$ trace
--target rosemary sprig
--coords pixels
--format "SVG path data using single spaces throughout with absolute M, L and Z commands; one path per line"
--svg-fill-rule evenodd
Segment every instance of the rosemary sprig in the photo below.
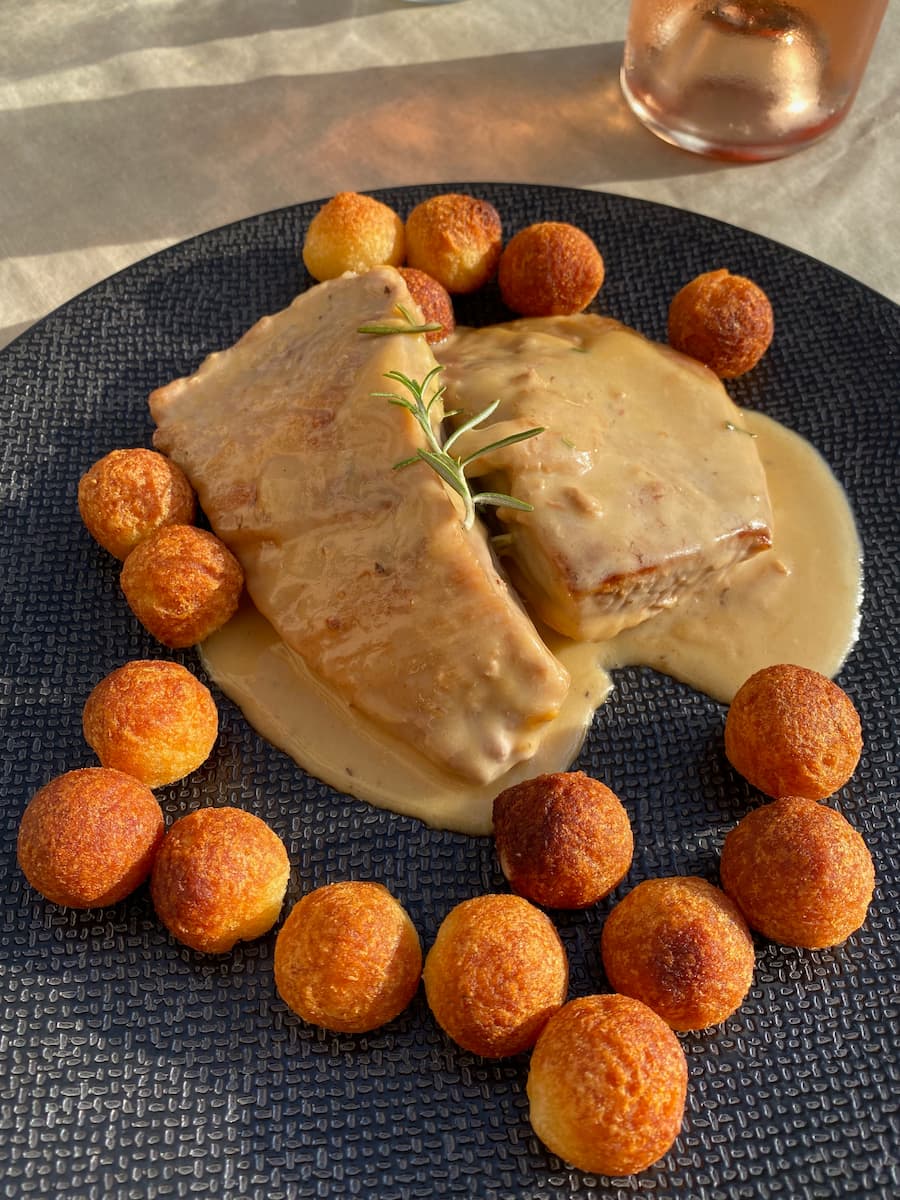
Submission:
M 372 323 L 358 327 L 358 333 L 380 336 L 399 334 L 410 334 L 436 332 L 443 330 L 443 325 L 439 322 L 416 323 L 409 311 L 401 303 L 395 306 L 406 324 Z
M 475 428 L 495 412 L 499 404 L 499 399 L 463 423 L 443 443 L 435 431 L 431 411 L 443 396 L 446 387 L 437 385 L 431 397 L 426 399 L 429 387 L 443 368 L 440 364 L 429 371 L 422 381 L 416 381 L 398 371 L 387 372 L 384 377 L 399 384 L 409 395 L 392 392 L 373 392 L 374 397 L 387 399 L 389 403 L 405 408 L 415 419 L 425 435 L 429 447 L 417 449 L 416 454 L 394 464 L 394 469 L 402 469 L 420 461 L 426 462 L 462 500 L 464 507 L 463 527 L 467 529 L 473 526 L 476 506 L 481 504 L 514 508 L 523 511 L 533 511 L 533 506 L 508 495 L 495 492 L 473 493 L 464 471 L 470 463 L 480 456 L 530 438 L 543 432 L 545 427 L 537 427 L 515 433 L 484 446 L 464 457 L 453 456 L 449 451 L 459 437 Z M 444 415 L 456 416 L 457 410 Z

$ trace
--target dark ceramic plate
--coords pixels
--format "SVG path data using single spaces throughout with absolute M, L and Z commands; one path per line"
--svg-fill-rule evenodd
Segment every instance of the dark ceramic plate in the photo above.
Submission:
M 497 1063 L 462 1052 L 433 1024 L 421 993 L 402 1017 L 369 1036 L 335 1036 L 303 1025 L 281 1004 L 272 985 L 273 933 L 224 957 L 203 957 L 175 943 L 156 920 L 145 888 L 111 910 L 76 913 L 44 902 L 25 882 L 14 861 L 17 823 L 30 794 L 55 774 L 94 762 L 80 732 L 81 705 L 98 678 L 127 659 L 165 655 L 132 618 L 118 591 L 117 566 L 83 531 L 76 508 L 76 481 L 89 464 L 114 447 L 150 444 L 147 393 L 235 340 L 259 315 L 279 309 L 308 284 L 298 254 L 313 203 L 276 211 L 209 233 L 139 263 L 63 307 L 0 353 L 4 519 L 0 525 L 3 773 L 0 1067 L 1 1195 L 11 1197 L 376 1197 L 562 1198 L 569 1197 L 812 1198 L 897 1195 L 896 1028 L 897 795 L 894 750 L 898 663 L 898 308 L 852 279 L 766 239 L 690 213 L 616 196 L 542 186 L 449 185 L 493 200 L 508 232 L 540 219 L 567 219 L 589 232 L 604 251 L 608 278 L 595 307 L 663 340 L 668 299 L 694 274 L 721 265 L 755 278 L 774 300 L 778 334 L 763 364 L 730 388 L 739 404 L 763 408 L 813 441 L 848 490 L 866 546 L 866 588 L 861 638 L 839 678 L 860 707 L 867 745 L 854 780 L 832 802 L 864 833 L 875 859 L 878 884 L 868 922 L 839 949 L 812 953 L 758 942 L 758 970 L 746 1004 L 716 1031 L 681 1037 L 691 1069 L 684 1131 L 667 1157 L 639 1177 L 619 1181 L 585 1176 L 548 1155 L 528 1126 L 525 1056 Z M 473 894 L 506 888 L 488 841 L 439 832 L 330 791 L 261 740 L 221 694 L 221 735 L 211 760 L 187 781 L 159 793 L 169 819 L 203 804 L 233 804 L 257 811 L 285 838 L 294 868 L 287 902 L 327 881 L 363 876 L 384 882 L 408 908 L 427 947 L 448 908 Z M 601 776 L 624 800 L 634 825 L 637 852 L 627 886 L 657 874 L 694 873 L 715 880 L 723 835 L 759 797 L 730 770 L 722 752 L 723 707 L 651 671 L 628 670 L 596 719 L 578 765 Z M 571 959 L 573 996 L 605 989 L 597 936 L 614 897 L 584 914 L 554 914 Z M 482 322 L 506 316 L 493 289 L 457 306 L 460 320 Z M 404 214 L 438 186 L 379 193 Z

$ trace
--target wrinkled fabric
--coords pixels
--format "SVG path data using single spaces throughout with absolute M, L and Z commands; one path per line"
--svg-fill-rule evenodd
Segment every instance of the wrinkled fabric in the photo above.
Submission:
M 739 166 L 711 162 L 667 146 L 640 127 L 620 96 L 618 78 L 627 8 L 625 1 L 467 0 L 454 4 L 410 5 L 394 0 L 126 0 L 30 0 L 0 8 L 0 345 L 94 282 L 164 246 L 247 215 L 336 192 L 428 181 L 529 181 L 601 189 L 667 203 L 722 219 L 797 247 L 900 301 L 900 259 L 894 251 L 900 158 L 896 153 L 900 97 L 894 66 L 900 56 L 900 11 L 890 5 L 858 99 L 846 123 L 816 146 L 774 164 Z

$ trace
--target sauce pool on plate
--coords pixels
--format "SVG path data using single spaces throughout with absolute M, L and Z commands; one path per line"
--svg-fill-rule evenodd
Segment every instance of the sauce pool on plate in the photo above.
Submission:
M 789 660 L 834 676 L 853 644 L 858 628 L 862 583 L 860 543 L 845 493 L 818 452 L 804 439 L 768 417 L 744 411 L 745 428 L 755 436 L 767 476 L 774 515 L 774 547 L 732 568 L 708 588 L 684 598 L 679 604 L 606 642 L 575 641 L 544 630 L 548 644 L 570 673 L 573 681 L 559 716 L 549 724 L 534 755 L 488 786 L 472 785 L 439 768 L 350 707 L 320 683 L 249 602 L 200 648 L 205 668 L 261 735 L 295 759 L 303 768 L 341 792 L 437 826 L 475 835 L 490 834 L 492 803 L 498 791 L 537 774 L 566 769 L 577 754 L 596 711 L 612 691 L 611 670 L 630 664 L 646 665 L 671 675 L 726 704 L 747 676 L 766 664 Z

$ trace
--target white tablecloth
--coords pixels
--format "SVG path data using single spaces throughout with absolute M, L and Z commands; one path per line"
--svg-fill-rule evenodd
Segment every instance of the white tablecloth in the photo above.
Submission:
M 774 164 L 737 166 L 708 161 L 667 146 L 640 127 L 622 101 L 617 83 L 627 6 L 624 0 L 462 0 L 456 4 L 414 5 L 386 0 L 0 0 L 0 345 L 97 280 L 175 241 L 256 212 L 349 189 L 456 180 L 532 181 L 601 189 L 660 201 L 717 217 L 797 247 L 900 301 L 900 84 L 900 11 L 891 4 L 855 107 L 842 127 L 817 145 Z

